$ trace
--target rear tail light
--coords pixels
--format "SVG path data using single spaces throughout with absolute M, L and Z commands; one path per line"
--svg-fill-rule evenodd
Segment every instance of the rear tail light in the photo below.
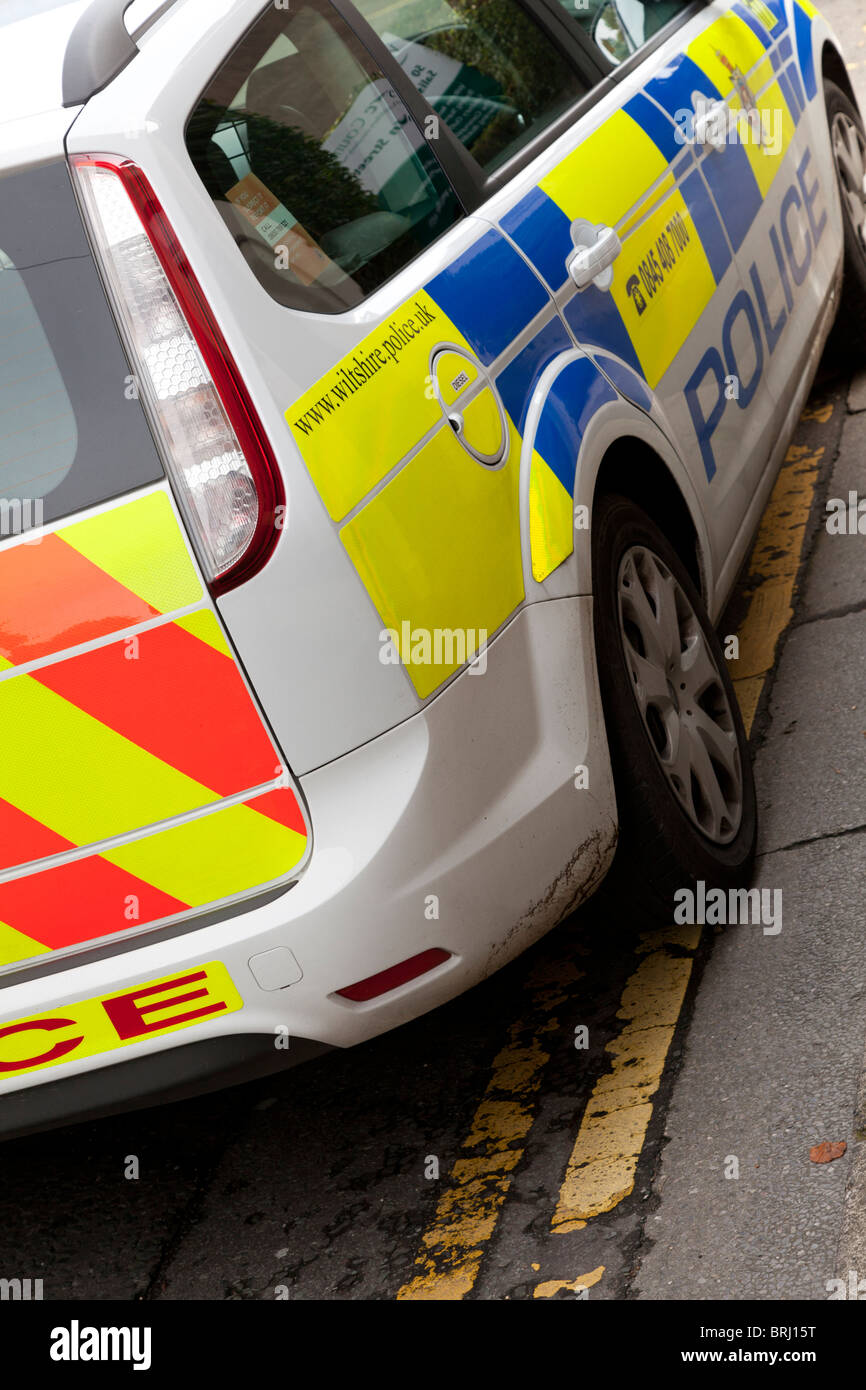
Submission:
M 176 237 L 143 172 L 132 162 L 113 155 L 71 157 L 89 226 L 130 351 L 141 396 L 161 444 L 169 474 L 211 587 L 220 592 L 246 579 L 265 563 L 276 542 L 284 495 L 277 463 L 236 365 Z

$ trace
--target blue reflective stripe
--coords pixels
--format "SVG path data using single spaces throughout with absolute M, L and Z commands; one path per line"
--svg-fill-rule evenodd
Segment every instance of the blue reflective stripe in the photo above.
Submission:
M 707 191 L 706 185 L 696 169 L 681 185 L 681 192 L 693 220 L 716 283 L 720 283 L 732 259 L 731 251 L 716 209 Z
M 794 125 L 798 123 L 802 110 L 802 106 L 792 89 L 792 85 L 787 71 L 783 71 L 778 74 L 778 83 L 790 112 Z
M 792 43 L 790 35 L 786 34 L 781 40 L 778 46 L 778 51 L 780 59 L 784 61 L 791 58 L 793 53 Z
M 811 101 L 815 96 L 817 91 L 811 33 L 812 23 L 811 17 L 794 1 L 794 24 L 798 55 L 806 96 Z
M 497 377 L 495 383 L 507 411 L 518 431 L 522 436 L 532 396 L 542 374 L 552 360 L 563 352 L 571 349 L 574 345 L 558 316 L 548 323 Z
M 581 344 L 603 347 L 621 358 L 637 371 L 641 372 L 640 363 L 621 315 L 609 292 L 602 291 L 593 285 L 574 295 L 564 307 L 563 312 L 567 322 Z M 616 262 L 613 271 L 616 275 Z
M 674 159 L 682 147 L 677 141 L 675 128 L 660 109 L 642 93 L 638 93 L 625 103 L 624 110 L 653 141 L 669 162 Z
M 693 111 L 692 94 L 696 90 L 711 100 L 718 100 L 722 94 L 698 65 L 684 54 L 677 54 L 670 59 L 660 73 L 649 81 L 645 89 L 674 120 L 677 112 L 682 110 Z
M 541 283 L 523 259 L 499 232 L 492 230 L 485 234 L 447 268 L 424 287 L 461 331 L 481 360 L 487 365 L 494 360 L 550 301 Z
M 501 223 L 504 230 L 528 257 L 553 289 L 559 288 L 567 278 L 565 263 L 568 256 L 574 249 L 567 216 L 542 189 L 536 187 L 502 218 Z
M 618 359 L 601 352 L 596 358 L 598 365 L 624 397 L 636 404 L 649 413 L 653 402 L 653 397 L 645 381 Z
M 727 142 L 721 149 L 710 151 L 702 160 L 701 169 L 719 210 L 729 237 L 735 251 L 739 249 L 762 205 L 761 193 L 744 147 Z
M 733 7 L 733 12 L 747 25 L 767 49 L 772 42 L 764 25 L 742 4 L 737 3 Z
M 785 72 L 790 87 L 796 100 L 799 114 L 802 114 L 806 104 L 800 79 L 800 75 L 798 69 L 794 63 L 790 63 Z
M 687 149 L 680 159 L 673 165 L 672 171 L 674 176 L 678 182 L 683 178 L 686 172 L 687 168 L 693 164 L 693 157 L 691 149 Z
M 583 436 L 590 419 L 601 406 L 616 399 L 616 392 L 589 359 L 579 358 L 570 363 L 558 376 L 546 401 L 535 437 L 534 447 L 551 468 L 569 495 L 573 495 L 576 463 Z

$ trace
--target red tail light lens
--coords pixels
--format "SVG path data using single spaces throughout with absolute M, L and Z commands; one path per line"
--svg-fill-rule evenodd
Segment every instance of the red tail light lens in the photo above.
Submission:
M 284 501 L 282 481 L 273 452 L 239 371 L 185 255 L 145 175 L 134 163 L 114 155 L 71 157 L 88 224 L 129 349 L 143 402 L 162 447 L 168 472 L 212 589 L 220 593 L 248 578 L 265 563 L 277 542 Z

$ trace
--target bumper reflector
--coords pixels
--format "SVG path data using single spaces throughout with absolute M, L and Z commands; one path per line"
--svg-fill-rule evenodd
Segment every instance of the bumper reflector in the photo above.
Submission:
M 370 977 L 337 991 L 337 995 L 355 1002 L 365 1002 L 388 992 L 432 970 L 451 957 L 451 953 L 440 948 L 430 948 L 404 961 L 394 965 Z

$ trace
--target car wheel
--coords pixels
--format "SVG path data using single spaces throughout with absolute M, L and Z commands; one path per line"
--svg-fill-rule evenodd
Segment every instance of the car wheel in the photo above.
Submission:
M 596 501 L 592 522 L 595 642 L 619 816 L 619 841 L 603 893 L 620 908 L 627 902 L 629 919 L 670 923 L 676 889 L 694 889 L 698 880 L 726 890 L 749 879 L 754 859 L 757 830 L 756 800 L 750 754 L 739 708 L 722 649 L 698 591 L 681 560 L 654 521 L 626 497 L 606 494 Z
M 844 275 L 839 317 L 861 329 L 866 307 L 866 133 L 859 113 L 846 94 L 830 80 L 824 82 L 825 100 L 835 169 L 841 198 L 844 233 Z

